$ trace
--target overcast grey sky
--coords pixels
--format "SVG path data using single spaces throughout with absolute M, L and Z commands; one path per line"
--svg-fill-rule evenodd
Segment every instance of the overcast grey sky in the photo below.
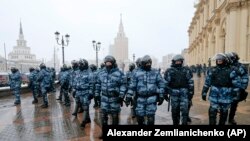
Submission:
M 61 60 L 61 46 L 56 45 L 54 32 L 58 31 L 63 34 L 67 33 L 71 36 L 69 46 L 65 48 L 65 60 L 70 61 L 74 59 L 84 58 L 89 59 L 95 59 L 95 53 L 92 47 L 92 40 L 100 41 L 102 43 L 100 57 L 103 58 L 108 52 L 109 45 L 113 43 L 117 32 L 120 20 L 120 14 L 122 13 L 123 24 L 126 35 L 129 40 L 129 59 L 132 59 L 132 54 L 135 53 L 136 57 L 148 54 L 155 56 L 160 61 L 164 55 L 171 53 L 180 53 L 181 50 L 188 47 L 188 35 L 187 31 L 195 11 L 194 6 L 194 0 L 0 0 L 0 47 L 1 45 L 0 55 L 4 56 L 3 44 L 5 42 L 8 54 L 16 44 L 18 38 L 20 18 L 21 19 L 23 28 L 24 36 L 27 41 L 27 45 L 31 48 L 31 52 L 37 55 L 38 59 L 46 58 L 46 60 L 51 60 L 53 53 L 53 46 L 59 47 L 59 56 Z

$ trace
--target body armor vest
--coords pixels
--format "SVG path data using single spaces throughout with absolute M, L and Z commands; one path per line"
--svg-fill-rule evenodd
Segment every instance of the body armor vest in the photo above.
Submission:
M 218 87 L 231 87 L 232 85 L 232 81 L 230 77 L 231 69 L 229 68 L 221 69 L 217 68 L 213 68 L 212 70 L 211 85 Z
M 179 69 L 172 68 L 171 71 L 171 75 L 170 73 L 171 79 L 171 81 L 169 85 L 172 88 L 187 88 L 188 86 L 187 74 L 187 73 L 186 69 L 183 68 L 182 70 L 182 68 L 178 70 Z

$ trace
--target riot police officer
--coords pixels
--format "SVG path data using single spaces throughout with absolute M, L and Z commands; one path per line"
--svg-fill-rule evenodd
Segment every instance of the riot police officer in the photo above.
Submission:
M 14 97 L 15 95 L 15 100 L 14 105 L 18 105 L 22 103 L 21 102 L 20 93 L 22 80 L 21 75 L 19 71 L 16 67 L 11 67 L 11 74 L 9 76 L 9 84 L 11 90 L 12 90 Z
M 86 124 L 91 122 L 89 114 L 89 108 L 90 102 L 94 96 L 93 94 L 94 92 L 94 88 L 93 77 L 90 70 L 89 69 L 88 61 L 84 59 L 80 59 L 79 62 L 79 71 L 76 72 L 75 82 L 76 84 L 75 88 L 76 90 L 76 94 L 75 98 L 77 102 L 80 101 L 83 111 L 83 120 L 80 126 L 84 128 Z
M 202 91 L 202 98 L 205 102 L 208 90 L 210 89 L 209 97 L 210 105 L 208 113 L 209 113 L 209 124 L 212 125 L 216 125 L 217 121 L 216 123 L 217 114 L 220 113 L 219 124 L 220 125 L 225 125 L 226 119 L 227 121 L 228 111 L 229 109 L 234 97 L 235 97 L 235 93 L 233 93 L 233 89 L 235 88 L 239 88 L 241 84 L 234 69 L 228 65 L 228 60 L 224 53 L 217 53 L 214 58 L 216 62 L 216 66 L 212 67 L 208 70 L 204 85 Z
M 130 63 L 129 65 L 129 69 L 126 73 L 127 85 L 127 87 L 130 85 L 132 77 L 133 77 L 135 68 L 135 64 L 134 63 Z M 126 103 L 127 107 L 129 104 L 132 106 L 131 109 L 131 114 L 132 118 L 135 118 L 135 109 L 136 105 L 135 107 L 135 102 L 134 98 L 133 98 L 131 103 L 130 103 Z
M 29 69 L 30 73 L 28 77 L 29 78 L 29 82 L 28 86 L 32 91 L 34 101 L 33 99 L 32 104 L 38 103 L 37 94 L 38 96 L 39 87 L 39 83 L 37 81 L 38 73 L 39 72 L 34 69 L 36 68 L 30 67 Z
M 231 62 L 230 65 L 235 69 L 237 74 L 240 78 L 241 85 L 240 89 L 236 89 L 235 93 L 238 93 L 237 97 L 234 98 L 230 108 L 228 122 L 229 124 L 236 125 L 237 123 L 234 118 L 237 110 L 238 104 L 241 101 L 245 100 L 247 94 L 246 89 L 248 85 L 249 78 L 248 75 L 248 71 L 246 67 L 241 63 L 239 61 L 240 58 L 236 52 L 231 52 L 226 54 L 229 58 Z
M 55 68 L 51 68 L 52 80 L 52 85 L 51 83 L 52 87 L 52 92 L 56 92 L 56 89 L 54 84 L 55 82 L 56 77 L 56 73 Z
M 62 71 L 60 76 L 59 81 L 61 88 L 62 93 L 64 97 L 64 105 L 68 107 L 71 105 L 69 95 L 69 88 L 70 78 L 69 78 L 70 76 L 68 68 L 66 64 L 64 64 L 63 67 L 63 71 Z
M 43 108 L 48 108 L 48 99 L 47 94 L 51 87 L 51 83 L 52 79 L 50 73 L 46 68 L 46 65 L 43 63 L 41 63 L 39 67 L 40 67 L 40 73 L 39 71 L 37 81 L 41 83 L 40 84 L 43 100 L 43 104 L 40 106 Z
M 72 69 L 70 71 L 70 87 L 69 91 L 72 95 L 75 100 L 75 105 L 74 110 L 72 114 L 72 115 L 77 116 L 77 113 L 82 113 L 83 111 L 79 98 L 76 98 L 76 75 L 79 70 L 79 62 L 76 60 L 72 60 L 71 63 Z
M 132 100 L 133 95 L 136 94 L 137 99 L 135 111 L 136 111 L 137 121 L 139 125 L 154 125 L 155 119 L 155 113 L 157 109 L 157 101 L 159 106 L 160 105 L 162 104 L 164 100 L 164 90 L 165 84 L 163 79 L 160 73 L 157 69 L 151 68 L 152 64 L 152 60 L 150 56 L 149 55 L 145 55 L 141 60 L 141 69 L 137 70 L 133 76 L 126 97 L 126 103 L 130 103 Z M 147 118 L 147 122 L 145 122 L 144 118 Z
M 170 68 L 166 70 L 164 74 L 164 78 L 166 82 L 166 91 L 170 96 L 172 117 L 173 123 L 173 125 L 179 125 L 181 120 L 182 125 L 187 125 L 188 120 L 189 116 L 189 104 L 192 99 L 194 92 L 194 85 L 193 76 L 191 70 L 188 68 L 183 66 L 184 58 L 180 55 L 178 54 L 172 58 L 172 64 Z M 167 96 L 166 97 L 167 102 L 169 100 Z M 180 119 L 180 115 L 181 113 L 182 117 Z
M 126 91 L 126 86 L 125 77 L 122 71 L 120 71 L 117 67 L 116 63 L 116 59 L 112 56 L 108 55 L 104 59 L 105 66 L 102 71 L 100 71 L 97 77 L 97 79 L 95 87 L 95 98 L 100 99 L 101 103 L 101 120 L 102 124 L 100 125 L 107 125 L 108 123 L 108 115 L 111 115 L 112 119 L 112 125 L 118 125 L 119 123 L 119 115 L 123 101 L 124 96 Z
M 96 79 L 98 71 L 97 73 L 97 66 L 93 64 L 89 64 L 91 65 L 89 66 L 93 76 L 93 81 L 95 85 L 95 83 Z M 99 99 L 94 98 L 94 106 L 92 107 L 97 108 L 101 107 L 100 106 L 100 102 Z

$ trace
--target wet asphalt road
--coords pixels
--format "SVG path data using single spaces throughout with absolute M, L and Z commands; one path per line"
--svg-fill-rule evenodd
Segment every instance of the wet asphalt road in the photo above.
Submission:
M 22 104 L 18 106 L 13 106 L 14 98 L 12 95 L 5 97 L 0 97 L 0 140 L 9 141 L 31 140 L 42 141 L 47 140 L 60 141 L 64 140 L 75 141 L 79 140 L 90 141 L 99 141 L 98 137 L 101 131 L 99 119 L 99 109 L 93 109 L 93 100 L 91 103 L 90 110 L 90 114 L 92 122 L 83 129 L 80 126 L 82 119 L 82 113 L 76 118 L 71 115 L 74 107 L 74 101 L 71 97 L 71 107 L 65 107 L 62 102 L 56 100 L 58 93 L 58 89 L 56 93 L 51 93 L 48 95 L 49 101 L 49 108 L 43 110 L 40 106 L 42 103 L 42 98 L 39 98 L 39 104 L 31 104 L 33 99 L 31 93 L 25 93 L 21 95 Z M 194 73 L 195 87 L 195 94 L 193 98 L 193 105 L 191 108 L 190 114 L 192 121 L 189 125 L 208 125 L 208 113 L 209 101 L 201 101 L 201 92 L 204 81 L 204 77 L 197 77 Z M 250 125 L 250 96 L 246 101 L 239 104 L 235 119 L 237 120 L 238 124 L 245 125 Z M 166 101 L 160 106 L 158 106 L 155 119 L 155 125 L 171 125 L 172 123 L 171 114 L 170 110 L 168 113 L 167 107 L 168 103 Z M 132 119 L 130 113 L 130 107 L 123 106 L 120 116 L 120 124 L 125 125 L 132 124 L 136 124 L 136 119 Z M 250 88 L 248 86 L 248 92 L 250 92 Z

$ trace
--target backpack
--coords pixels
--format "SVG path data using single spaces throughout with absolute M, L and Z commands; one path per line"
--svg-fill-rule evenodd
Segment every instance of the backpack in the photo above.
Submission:
M 243 89 L 240 90 L 239 98 L 239 102 L 243 101 L 244 99 L 245 101 L 248 95 L 248 92 Z

